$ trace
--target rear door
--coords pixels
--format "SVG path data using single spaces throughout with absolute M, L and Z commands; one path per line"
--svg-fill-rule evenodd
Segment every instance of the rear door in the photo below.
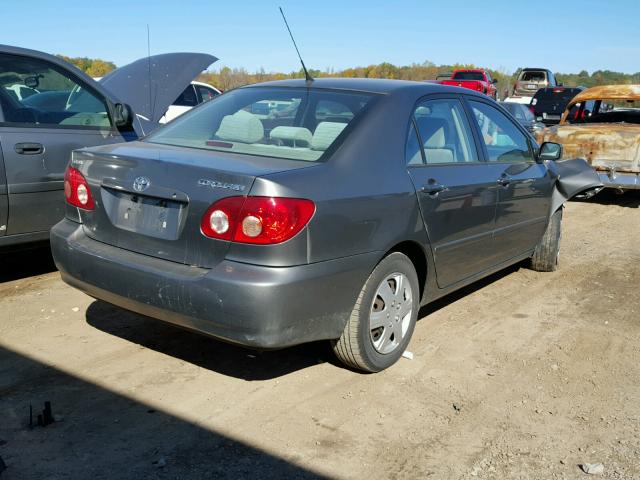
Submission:
M 417 192 L 419 203 L 428 234 L 435 261 L 437 282 L 440 287 L 444 288 L 484 270 L 492 265 L 491 255 L 494 250 L 492 238 L 497 204 L 497 174 L 493 166 L 486 163 L 476 143 L 470 121 L 459 96 L 431 97 L 417 105 L 409 129 L 406 153 L 408 170 Z
M 494 240 L 495 251 L 492 256 L 499 262 L 506 261 L 534 248 L 544 233 L 548 220 L 553 182 L 545 165 L 537 162 L 528 136 L 518 124 L 500 110 L 489 103 L 475 98 L 468 102 L 481 138 L 486 157 L 495 175 L 494 179 L 498 186 L 498 206 L 496 216 Z
M 73 149 L 122 141 L 122 136 L 112 125 L 106 99 L 72 72 L 44 59 L 25 55 L 0 53 L 0 99 L 4 117 L 0 123 L 0 145 L 4 162 L 7 186 L 8 218 L 6 233 L 10 235 L 40 232 L 46 231 L 63 217 L 64 196 L 63 191 L 64 172 Z M 15 94 L 14 86 L 24 84 L 34 91 L 26 98 Z

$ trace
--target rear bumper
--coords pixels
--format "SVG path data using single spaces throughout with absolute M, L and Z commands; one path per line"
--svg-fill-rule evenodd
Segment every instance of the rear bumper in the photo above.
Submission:
M 380 256 L 375 252 L 307 265 L 277 268 L 252 265 L 225 260 L 212 269 L 198 268 L 131 252 L 93 240 L 85 235 L 81 225 L 65 219 L 51 230 L 51 245 L 54 259 L 64 281 L 94 297 L 135 312 L 234 343 L 256 348 L 279 348 L 315 340 L 339 338 L 359 292 Z
M 618 172 L 614 170 L 605 171 L 599 170 L 597 172 L 605 188 L 630 189 L 640 189 L 640 174 L 629 172 Z

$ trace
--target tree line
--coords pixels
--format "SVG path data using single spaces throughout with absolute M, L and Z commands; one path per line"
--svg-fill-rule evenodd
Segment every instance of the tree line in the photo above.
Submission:
M 450 74 L 454 69 L 479 68 L 472 64 L 437 65 L 429 61 L 402 66 L 398 66 L 385 62 L 380 64 L 336 70 L 329 68 L 322 70 L 311 69 L 310 74 L 314 77 L 343 77 L 382 78 L 421 81 L 434 79 L 439 75 Z M 208 83 L 224 91 L 249 84 L 267 81 L 297 78 L 305 78 L 302 70 L 290 72 L 267 72 L 263 69 L 251 72 L 244 68 L 231 68 L 227 66 L 206 71 L 199 75 L 198 80 Z M 556 78 L 566 86 L 580 86 L 589 87 L 610 84 L 640 84 L 640 73 L 628 74 L 607 70 L 598 70 L 590 73 L 583 69 L 580 73 L 556 73 Z M 115 63 L 103 60 L 80 57 L 75 58 L 59 55 L 59 57 L 75 65 L 92 77 L 101 77 L 116 68 Z M 497 87 L 501 96 L 506 91 L 511 89 L 519 71 L 512 74 L 504 70 L 487 69 L 498 82 Z
M 60 58 L 74 65 L 92 77 L 101 77 L 105 75 L 116 68 L 116 65 L 112 62 L 99 59 L 95 59 L 84 57 L 70 57 L 62 55 L 56 55 Z

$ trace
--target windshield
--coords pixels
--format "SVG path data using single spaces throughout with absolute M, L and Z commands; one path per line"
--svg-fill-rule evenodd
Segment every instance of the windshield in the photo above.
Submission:
M 483 81 L 484 77 L 482 73 L 478 72 L 456 72 L 453 77 L 453 79 L 458 80 L 468 80 Z
M 515 103 L 504 102 L 500 104 L 509 111 L 510 114 L 519 121 L 533 121 L 535 118 L 529 109 L 524 105 L 519 104 Z
M 579 102 L 570 106 L 566 121 L 571 124 L 578 123 L 623 123 L 640 124 L 640 100 L 600 99 L 602 100 L 591 100 L 584 102 Z
M 358 92 L 338 92 L 309 88 L 250 87 L 231 91 L 178 118 L 148 137 L 148 142 L 244 154 L 300 160 L 317 161 L 340 138 L 343 131 L 373 99 L 375 95 Z

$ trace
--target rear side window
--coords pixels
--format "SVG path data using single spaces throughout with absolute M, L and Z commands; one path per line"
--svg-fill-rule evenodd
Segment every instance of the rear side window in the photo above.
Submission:
M 410 130 L 406 151 L 408 164 L 414 165 L 424 163 L 428 164 L 461 163 L 478 161 L 478 157 L 468 121 L 461 103 L 458 99 L 440 99 L 423 102 L 414 110 L 414 120 L 419 134 L 415 140 Z M 416 139 L 422 151 L 422 156 L 413 152 L 417 149 L 413 146 Z
M 475 101 L 470 101 L 470 103 L 484 143 L 486 147 L 489 161 L 494 162 L 519 162 L 534 161 L 533 156 L 526 136 L 519 130 L 511 119 L 495 108 L 484 103 Z
M 173 105 L 178 106 L 184 106 L 193 107 L 198 105 L 198 101 L 196 93 L 194 86 L 190 84 L 185 89 L 180 95 L 174 102 Z
M 21 56 L 0 54 L 0 102 L 4 115 L 4 124 L 18 124 L 25 127 L 36 126 L 59 127 L 70 127 L 88 129 L 102 129 L 112 127 L 105 100 L 73 78 L 61 67 L 39 59 Z
M 297 88 L 250 87 L 231 91 L 184 115 L 148 137 L 149 142 L 260 156 L 312 161 L 318 160 L 335 144 L 344 137 L 343 132 L 364 110 L 375 99 L 376 95 L 358 92 L 338 92 L 317 89 Z
M 214 98 L 218 95 L 219 95 L 216 91 L 210 88 L 200 85 L 195 85 L 195 87 L 198 91 L 202 100 L 202 102 L 205 102 L 210 100 Z

